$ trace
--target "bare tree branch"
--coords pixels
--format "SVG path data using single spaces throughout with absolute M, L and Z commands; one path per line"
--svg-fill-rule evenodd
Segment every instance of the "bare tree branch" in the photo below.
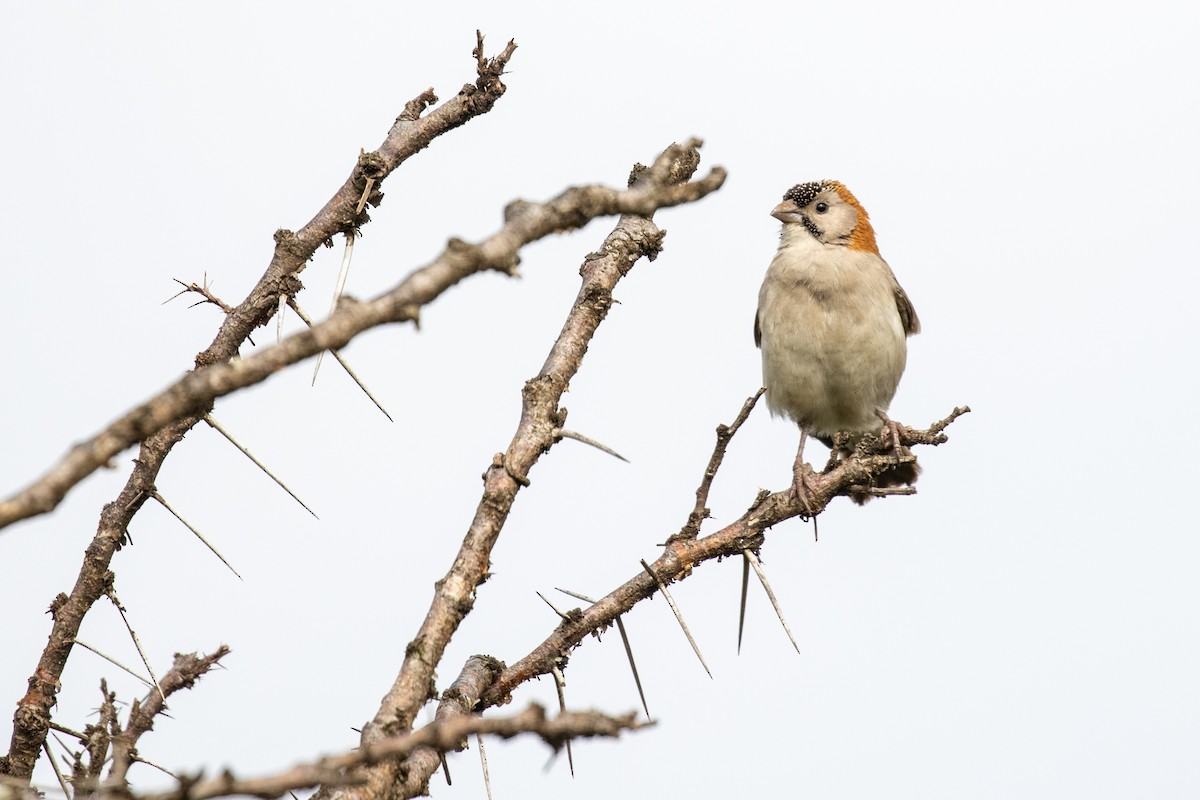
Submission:
M 773 525 L 799 515 L 816 515 L 836 496 L 903 491 L 872 489 L 877 475 L 912 457 L 907 447 L 945 443 L 945 429 L 965 408 L 923 430 L 892 425 L 886 437 L 863 437 L 851 455 L 834 459 L 813 481 L 803 506 L 791 492 L 761 493 L 741 519 L 702 538 L 709 491 L 729 443 L 762 392 L 747 401 L 731 427 L 722 426 L 688 520 L 651 565 L 584 611 L 559 612 L 562 622 L 544 642 L 510 668 L 489 656 L 473 656 L 440 700 L 435 721 L 413 733 L 415 717 L 436 694 L 435 671 L 488 574 L 491 554 L 520 490 L 529 485 L 532 466 L 563 436 L 567 410 L 558 405 L 613 301 L 612 291 L 640 257 L 656 258 L 665 234 L 651 220 L 657 209 L 695 201 L 720 188 L 726 173 L 719 167 L 693 182 L 699 162 L 698 140 L 670 146 L 648 167 L 637 166 L 625 190 L 595 185 L 571 188 L 545 203 L 515 201 L 506 208 L 503 227 L 475 245 L 452 238 L 443 253 L 389 290 L 365 302 L 342 297 L 328 319 L 245 358 L 232 359 L 247 340 L 303 288 L 299 276 L 317 248 L 344 234 L 348 248 L 383 196 L 376 187 L 398 166 L 441 134 L 489 110 L 506 91 L 501 79 L 516 44 L 488 60 L 481 35 L 476 48 L 477 78 L 453 99 L 429 112 L 437 99 L 430 89 L 409 102 L 378 150 L 361 154 L 351 176 L 319 213 L 298 232 L 277 230 L 275 253 L 265 273 L 240 306 L 228 306 L 203 286 L 184 285 L 224 310 L 224 320 L 211 346 L 196 356 L 194 370 L 71 450 L 38 481 L 0 503 L 0 528 L 56 508 L 71 488 L 134 443 L 142 446 L 123 491 L 103 512 L 71 595 L 60 594 L 51 605 L 53 629 L 25 696 L 18 702 L 9 754 L 0 759 L 0 772 L 27 783 L 45 743 L 59 682 L 84 617 L 99 597 L 113 594 L 112 557 L 127 542 L 127 528 L 147 498 L 160 498 L 154 480 L 176 442 L 212 409 L 215 399 L 259 382 L 304 358 L 342 347 L 363 331 L 392 322 L 418 321 L 422 307 L 471 275 L 490 270 L 515 274 L 521 247 L 555 232 L 576 228 L 599 216 L 623 215 L 598 252 L 587 255 L 580 272 L 584 282 L 540 373 L 524 385 L 521 419 L 506 452 L 496 454 L 485 473 L 483 494 L 458 552 L 405 656 L 393 685 L 362 734 L 361 747 L 263 778 L 239 779 L 229 772 L 210 779 L 183 777 L 172 791 L 136 796 L 127 784 L 130 765 L 140 760 L 136 747 L 173 692 L 190 686 L 229 651 L 223 646 L 209 656 L 178 656 L 157 690 L 133 704 L 123 730 L 105 683 L 99 723 L 79 734 L 91 762 L 77 756 L 73 782 L 79 791 L 126 800 L 202 800 L 236 794 L 273 799 L 293 789 L 321 786 L 318 800 L 389 800 L 427 794 L 429 781 L 446 753 L 463 748 L 469 733 L 536 734 L 556 749 L 581 736 L 610 736 L 641 727 L 633 713 L 622 717 L 565 712 L 550 720 L 537 704 L 512 717 L 483 719 L 483 709 L 510 702 L 517 686 L 541 674 L 554 674 L 561 693 L 561 672 L 573 648 L 657 591 L 669 597 L 667 587 L 710 559 L 741 554 L 752 560 Z M 107 779 L 99 780 L 110 751 L 112 766 Z
M 436 752 L 453 752 L 467 736 L 476 733 L 491 734 L 506 738 L 527 734 L 536 735 L 556 750 L 571 739 L 589 737 L 615 737 L 624 731 L 634 730 L 654 724 L 636 721 L 632 713 L 617 718 L 596 712 L 566 712 L 549 719 L 541 705 L 533 704 L 522 712 L 506 718 L 484 718 L 472 715 L 455 716 L 437 720 L 415 732 L 382 739 L 370 745 L 291 768 L 279 774 L 260 778 L 240 779 L 228 771 L 207 780 L 186 779 L 172 791 L 145 794 L 130 793 L 106 781 L 98 793 L 100 800 L 106 797 L 119 797 L 125 800 L 203 800 L 234 795 L 252 796 L 268 800 L 282 796 L 291 790 L 308 788 L 318 785 L 356 785 L 364 780 L 364 768 L 396 761 L 421 749 L 433 751 L 436 770 Z
M 439 259 L 409 275 L 399 286 L 369 301 L 360 302 L 345 298 L 337 311 L 324 322 L 290 336 L 283 342 L 237 361 L 217 363 L 188 373 L 169 388 L 125 414 L 102 432 L 72 449 L 63 460 L 34 485 L 0 503 L 0 527 L 52 509 L 70 488 L 126 448 L 152 434 L 166 435 L 184 423 L 189 428 L 210 409 L 214 399 L 262 381 L 286 367 L 326 349 L 343 347 L 360 332 L 383 324 L 417 320 L 420 308 L 469 275 L 489 270 L 514 271 L 519 247 L 551 234 L 581 226 L 596 217 L 618 214 L 652 215 L 657 209 L 695 201 L 720 187 L 726 174 L 716 167 L 706 178 L 679 186 L 641 184 L 623 192 L 599 185 L 571 188 L 546 204 L 522 203 L 509 206 L 507 223 L 499 232 L 476 246 L 453 239 Z M 39 505 L 39 498 L 55 495 L 54 503 Z
M 287 338 L 284 342 L 234 362 L 216 363 L 189 373 L 155 397 L 127 413 L 91 439 L 76 446 L 62 461 L 37 483 L 0 504 L 0 527 L 54 507 L 33 507 L 33 498 L 43 496 L 52 485 L 63 488 L 57 497 L 127 447 L 158 431 L 164 435 L 183 424 L 190 425 L 209 411 L 214 399 L 262 381 L 290 365 L 327 349 L 344 347 L 355 335 L 382 324 L 417 320 L 420 308 L 468 276 L 488 270 L 511 272 L 516 267 L 518 249 L 534 240 L 583 225 L 595 217 L 622 214 L 652 215 L 657 209 L 695 201 L 720 187 L 725 171 L 717 168 L 698 182 L 666 186 L 644 183 L 623 191 L 596 185 L 572 188 L 545 204 L 527 203 L 510 204 L 505 227 L 482 243 L 473 245 L 454 239 L 438 259 L 413 273 L 393 289 L 367 302 L 344 299 L 338 310 L 324 322 Z
M 337 234 L 362 227 L 370 218 L 356 207 L 369 178 L 378 183 L 411 156 L 428 146 L 434 138 L 490 110 L 506 89 L 500 78 L 517 45 L 512 42 L 491 60 L 483 57 L 481 35 L 476 46 L 477 78 L 454 97 L 421 117 L 421 113 L 438 100 L 429 89 L 408 103 L 381 146 L 374 152 L 361 154 L 349 178 L 310 222 L 297 232 L 278 230 L 272 261 L 245 300 L 226 316 L 213 342 L 195 358 L 196 370 L 178 384 L 170 402 L 143 405 L 97 436 L 78 445 L 29 488 L 0 503 L 0 527 L 53 509 L 74 485 L 129 445 L 142 441 L 128 481 L 118 497 L 103 508 L 98 526 L 70 595 L 60 594 L 51 605 L 53 628 L 25 695 L 17 703 L 8 755 L 0 758 L 0 773 L 29 780 L 45 738 L 59 682 L 85 615 L 112 582 L 111 559 L 124 543 L 129 522 L 155 489 L 154 483 L 165 458 L 188 431 L 211 409 L 212 398 L 226 392 L 198 390 L 214 378 L 240 372 L 240 366 L 226 364 L 256 328 L 266 324 L 277 310 L 279 295 L 293 296 L 303 287 L 298 277 L 317 248 Z M 293 338 L 311 344 L 319 338 L 310 331 Z M 377 206 L 383 196 L 377 189 L 367 201 Z M 334 345 L 317 341 L 312 352 Z M 326 333 L 338 327 L 324 323 Z
M 586 609 L 568 614 L 571 620 L 563 622 L 533 651 L 506 669 L 488 690 L 481 701 L 484 707 L 508 703 L 515 687 L 537 676 L 551 673 L 556 664 L 592 633 L 604 629 L 639 602 L 651 596 L 659 588 L 655 577 L 665 583 L 686 579 L 703 562 L 716 558 L 740 555 L 747 549 L 757 552 L 765 539 L 766 531 L 776 524 L 809 512 L 789 490 L 772 494 L 762 492 L 741 518 L 719 530 L 699 538 L 675 535 L 664 546 L 664 553 L 649 567 L 654 571 L 640 570 L 625 583 Z M 849 495 L 853 486 L 870 484 L 873 478 L 896 464 L 891 441 L 881 441 L 875 437 L 866 437 L 853 454 L 814 476 L 813 491 L 809 499 L 815 513 L 820 513 L 836 495 Z M 963 407 L 924 431 L 901 426 L 898 434 L 902 445 L 908 447 L 918 444 L 935 445 L 948 441 L 943 429 L 953 420 L 970 409 Z M 723 450 L 729 439 L 718 438 L 717 450 Z
M 88 759 L 86 767 L 79 761 L 76 766 L 74 783 L 78 786 L 90 781 L 98 780 L 102 772 L 108 756 L 113 737 L 120 734 L 119 717 L 115 705 L 116 693 L 109 690 L 106 681 L 102 679 L 100 683 L 102 701 L 98 712 L 99 720 L 96 725 L 89 725 L 84 729 L 88 737 L 85 743 Z
M 622 214 L 647 216 L 664 207 L 693 202 L 718 189 L 725 180 L 725 169 L 715 168 L 705 177 L 689 184 L 664 186 L 644 182 L 622 192 L 602 185 L 571 188 L 545 204 L 517 202 L 508 206 L 504 228 L 477 246 L 453 238 L 438 259 L 414 272 L 392 289 L 364 303 L 347 299 L 329 319 L 258 353 L 232 362 L 210 362 L 210 366 L 202 367 L 204 353 L 197 357 L 197 368 L 152 399 L 127 412 L 100 433 L 78 445 L 36 483 L 0 503 L 0 527 L 51 510 L 71 488 L 125 448 L 155 433 L 166 435 L 184 422 L 189 428 L 210 409 L 214 399 L 264 380 L 284 368 L 326 349 L 343 347 L 358 334 L 379 325 L 419 319 L 420 308 L 466 277 L 485 270 L 515 271 L 518 249 L 544 236 L 579 227 L 596 217 Z
M 255 329 L 266 324 L 277 309 L 280 294 L 294 295 L 302 288 L 298 276 L 318 247 L 339 233 L 354 232 L 370 220 L 367 212 L 356 210 L 368 179 L 378 184 L 407 159 L 429 145 L 434 138 L 490 110 L 506 89 L 500 78 L 517 45 L 512 42 L 494 59 L 482 58 L 482 38 L 476 51 L 479 64 L 477 81 L 464 86 L 458 95 L 420 118 L 412 114 L 438 100 L 430 89 L 408 104 L 377 151 L 360 154 L 357 165 L 345 183 L 309 223 L 297 232 L 282 230 L 275 232 L 276 246 L 272 261 L 247 298 L 228 313 L 213 343 L 195 358 L 196 371 L 164 394 L 173 400 L 156 404 L 151 401 L 126 414 L 101 433 L 74 446 L 65 457 L 34 484 L 0 503 L 0 527 L 53 509 L 74 485 L 126 448 L 158 432 L 155 449 L 170 448 L 179 438 L 178 424 L 187 422 L 184 432 L 208 409 L 213 398 L 238 388 L 236 377 L 231 386 L 229 371 L 198 380 L 208 366 L 227 362 Z M 324 337 L 343 346 L 353 334 L 332 325 Z M 409 318 L 403 309 L 387 309 L 374 324 Z M 325 349 L 319 345 L 314 348 L 300 346 L 301 353 L 276 365 L 274 369 Z M 369 198 L 370 205 L 378 205 L 384 195 L 376 189 Z M 414 302 L 403 295 L 395 299 L 402 307 Z M 264 379 L 268 373 L 250 372 L 258 376 L 241 386 Z M 313 337 L 306 332 L 297 337 L 310 344 Z
M 225 645 L 221 645 L 211 653 L 203 656 L 192 654 L 176 654 L 172 668 L 164 675 L 159 683 L 162 692 L 152 691 L 140 700 L 133 702 L 125 729 L 112 738 L 113 763 L 109 775 L 109 784 L 125 785 L 127 773 L 137 754 L 136 747 L 141 736 L 153 728 L 154 719 L 166 709 L 165 698 L 180 690 L 189 689 L 231 650 Z
M 477 655 L 469 657 L 457 678 L 443 694 L 434 719 L 440 722 L 472 714 L 482 695 L 504 669 L 504 664 L 489 656 Z M 440 764 L 445 765 L 444 755 L 449 750 L 440 750 L 430 747 L 422 747 L 416 749 L 397 765 L 396 773 L 399 777 L 399 785 L 395 787 L 396 797 L 417 797 L 428 793 L 428 782 Z M 452 749 L 456 751 L 463 749 L 467 741 L 465 737 Z
M 710 515 L 707 503 L 713 480 L 723 460 L 729 442 L 747 418 L 766 389 L 761 387 L 752 397 L 748 398 L 732 424 L 728 426 L 721 424 L 716 428 L 717 442 L 700 484 L 696 491 L 696 503 L 685 524 L 676 536 L 693 539 L 699 535 L 701 525 Z
M 414 640 L 408 645 L 401 670 L 372 721 L 363 729 L 363 746 L 410 729 L 420 708 L 435 695 L 434 674 L 449 641 L 474 603 L 476 589 L 488 575 L 490 555 L 520 489 L 529 484 L 528 473 L 540 456 L 554 445 L 567 413 L 557 404 L 581 364 L 591 338 L 611 307 L 613 288 L 640 257 L 657 257 L 664 233 L 648 218 L 663 199 L 683 201 L 704 196 L 720 186 L 724 173 L 715 169 L 700 181 L 688 182 L 699 164 L 698 141 L 693 140 L 667 148 L 649 168 L 637 166 L 627 193 L 596 187 L 569 190 L 548 206 L 510 206 L 509 221 L 542 229 L 561 214 L 581 225 L 592 201 L 616 202 L 620 211 L 630 204 L 636 213 L 623 216 L 598 252 L 588 255 L 581 269 L 583 282 L 570 313 L 539 374 L 524 384 L 521 420 L 506 453 L 497 453 L 484 476 L 484 491 L 474 517 L 448 574 L 436 584 L 435 598 Z M 437 763 L 429 760 L 430 773 L 418 781 L 407 780 L 398 765 L 389 762 L 371 770 L 367 785 L 360 787 L 322 787 L 321 798 L 392 798 L 419 789 Z

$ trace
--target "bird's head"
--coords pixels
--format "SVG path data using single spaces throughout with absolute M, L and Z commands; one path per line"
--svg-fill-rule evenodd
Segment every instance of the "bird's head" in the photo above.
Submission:
M 824 180 L 798 184 L 791 188 L 771 213 L 785 225 L 798 225 L 819 242 L 878 254 L 874 231 L 866 211 L 850 191 L 838 181 Z

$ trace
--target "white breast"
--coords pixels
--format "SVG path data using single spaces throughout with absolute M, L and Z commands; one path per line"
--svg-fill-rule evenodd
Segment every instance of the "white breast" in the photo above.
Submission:
M 894 395 L 906 361 L 905 336 L 896 303 L 894 278 L 879 255 L 821 243 L 806 234 L 789 235 L 786 230 L 781 246 L 768 271 L 760 293 L 758 319 L 761 335 L 763 373 L 768 405 L 773 414 L 787 416 L 817 435 L 830 436 L 839 431 L 876 431 L 881 425 L 874 412 L 877 407 L 887 409 Z

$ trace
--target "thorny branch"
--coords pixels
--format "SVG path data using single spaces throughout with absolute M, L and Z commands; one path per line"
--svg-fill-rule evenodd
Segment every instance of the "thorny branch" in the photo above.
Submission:
M 112 738 L 112 765 L 109 775 L 110 783 L 125 785 L 127 772 L 137 753 L 137 743 L 142 735 L 153 728 L 155 718 L 166 709 L 165 698 L 180 690 L 189 689 L 230 651 L 227 646 L 222 645 L 211 653 L 203 656 L 192 654 L 176 654 L 172 668 L 159 681 L 160 692 L 156 689 L 151 691 L 143 698 L 134 702 L 130 710 L 125 728 Z
M 330 346 L 339 335 L 343 345 L 353 333 L 346 322 L 329 321 L 284 343 L 289 357 L 276 361 L 278 354 L 256 361 L 257 372 L 248 379 L 244 361 L 228 363 L 255 329 L 265 324 L 276 311 L 280 295 L 294 296 L 302 287 L 298 276 L 319 246 L 341 233 L 359 229 L 370 217 L 356 206 L 369 179 L 377 186 L 392 171 L 439 136 L 490 110 L 506 89 L 500 78 L 517 45 L 511 41 L 495 58 L 484 58 L 482 36 L 477 36 L 477 77 L 453 98 L 420 116 L 438 98 L 428 89 L 409 103 L 377 151 L 361 154 L 349 178 L 311 221 L 297 232 L 278 230 L 273 259 L 246 299 L 227 315 L 211 345 L 195 357 L 195 370 L 158 398 L 127 414 L 103 432 L 79 444 L 34 484 L 0 503 L 0 527 L 53 509 L 74 485 L 130 445 L 142 442 L 130 476 L 118 497 L 103 508 L 97 530 L 70 595 L 61 593 L 52 603 L 53 628 L 25 695 L 17 702 L 9 751 L 0 761 L 0 773 L 28 781 L 45 740 L 59 682 L 85 615 L 112 582 L 111 559 L 124 543 L 128 524 L 151 493 L 165 457 L 211 407 L 214 398 L 265 377 L 273 370 Z M 459 277 L 440 283 L 418 270 L 392 300 L 413 311 L 468 272 L 458 258 Z M 367 200 L 376 207 L 384 196 L 377 189 Z M 447 264 L 434 273 L 453 272 Z
M 294 296 L 301 288 L 298 276 L 318 248 L 339 233 L 352 232 L 369 222 L 369 214 L 356 208 L 368 179 L 377 185 L 406 159 L 428 146 L 434 138 L 490 110 L 506 89 L 500 78 L 517 45 L 511 41 L 498 57 L 483 59 L 481 38 L 476 53 L 479 64 L 477 81 L 462 88 L 458 95 L 420 118 L 412 118 L 416 108 L 437 101 L 430 89 L 409 103 L 377 151 L 362 153 L 348 180 L 314 218 L 299 231 L 278 230 L 275 235 L 276 247 L 271 263 L 247 298 L 227 314 L 213 343 L 195 358 L 196 369 L 156 398 L 128 412 L 102 432 L 76 445 L 37 482 L 0 503 L 0 527 L 52 510 L 72 487 L 126 448 L 155 434 L 158 447 L 173 445 L 180 424 L 189 429 L 218 396 L 264 379 L 272 372 L 331 346 L 342 346 L 355 334 L 380 323 L 415 319 L 418 308 L 467 275 L 485 269 L 511 269 L 515 264 L 515 246 L 509 254 L 501 246 L 482 254 L 468 244 L 457 258 L 446 256 L 411 275 L 400 286 L 369 304 L 368 320 L 348 313 L 358 324 L 331 321 L 291 338 L 291 348 L 276 347 L 255 356 L 256 363 L 248 370 L 227 363 L 255 329 L 266 324 L 277 309 L 279 295 Z M 542 220 L 558 226 L 539 235 L 582 223 Z M 382 201 L 383 194 L 376 189 L 367 200 L 374 207 Z M 653 199 L 642 196 L 632 202 L 654 203 Z M 599 210 L 592 215 L 611 214 L 617 210 Z
M 651 596 L 658 589 L 657 580 L 667 584 L 689 577 L 698 565 L 712 559 L 741 554 L 746 549 L 756 551 L 762 545 L 767 530 L 779 523 L 808 512 L 789 490 L 772 494 L 763 491 L 738 520 L 706 536 L 696 538 L 677 534 L 666 543 L 663 554 L 645 570 L 639 570 L 624 584 L 586 609 L 568 613 L 569 620 L 562 622 L 549 637 L 526 656 L 504 670 L 483 696 L 481 708 L 508 703 L 515 687 L 537 676 L 547 674 L 590 634 L 604 629 L 639 602 Z M 815 513 L 820 513 L 836 495 L 849 496 L 852 487 L 871 484 L 871 480 L 895 464 L 890 442 L 867 436 L 853 453 L 814 477 L 814 486 L 810 502 Z M 943 431 L 952 421 L 970 410 L 963 406 L 925 430 L 900 426 L 900 442 L 906 448 L 915 445 L 939 445 L 949 440 Z M 719 437 L 714 457 L 728 444 L 729 440 Z
M 731 425 L 720 424 L 717 429 L 717 442 L 700 484 L 696 492 L 696 503 L 685 524 L 677 536 L 687 539 L 693 539 L 698 536 L 702 522 L 710 516 L 707 503 L 713 480 L 723 460 L 729 442 L 737 431 L 746 420 L 765 390 L 761 389 L 745 402 L 741 410 Z
M 208 655 L 176 654 L 172 668 L 160 680 L 161 692 L 155 686 L 143 699 L 134 701 L 129 711 L 125 725 L 121 725 L 116 704 L 116 694 L 108 689 L 106 681 L 100 680 L 101 699 L 97 723 L 87 725 L 81 733 L 55 725 L 51 726 L 76 738 L 83 746 L 87 756 L 87 764 L 83 760 L 83 752 L 75 753 L 71 781 L 77 791 L 98 787 L 103 768 L 108 762 L 112 764 L 105 786 L 119 789 L 119 794 L 126 795 L 128 791 L 126 776 L 129 767 L 133 762 L 142 760 L 137 754 L 137 744 L 142 735 L 152 729 L 155 718 L 166 710 L 165 697 L 191 687 L 229 652 L 229 647 L 222 645 Z
M 584 281 L 562 330 L 538 375 L 525 383 L 520 423 L 506 452 L 496 454 L 484 477 L 483 495 L 459 551 L 447 575 L 436 583 L 434 600 L 414 640 L 407 647 L 401 670 L 375 716 L 363 731 L 363 746 L 410 729 L 420 708 L 436 694 L 433 676 L 448 643 L 473 604 L 477 587 L 488 575 L 490 555 L 520 488 L 529 484 L 529 470 L 557 441 L 567 413 L 557 404 L 578 369 L 591 339 L 613 303 L 612 289 L 640 257 L 657 257 L 664 233 L 649 219 L 657 205 L 649 199 L 701 198 L 721 185 L 724 173 L 717 168 L 698 181 L 689 182 L 699 163 L 698 140 L 669 146 L 649 168 L 636 167 L 627 193 L 590 187 L 566 192 L 555 204 L 579 190 L 595 196 L 647 198 L 634 203 L 635 213 L 623 215 L 598 252 L 588 255 L 580 271 Z M 438 762 L 430 758 L 414 764 L 412 759 L 402 764 L 390 762 L 372 769 L 365 787 L 323 787 L 318 800 L 355 798 L 404 797 L 424 786 Z M 514 212 L 510 206 L 510 219 L 520 220 L 541 212 L 528 205 Z
M 720 186 L 726 174 L 717 167 L 702 179 L 681 185 L 659 186 L 647 182 L 623 191 L 596 185 L 570 188 L 547 203 L 518 203 L 508 206 L 504 228 L 478 245 L 452 239 L 438 259 L 412 273 L 397 286 L 372 300 L 359 302 L 344 297 L 337 311 L 323 322 L 252 355 L 230 362 L 222 361 L 197 368 L 153 398 L 124 414 L 104 431 L 72 449 L 60 463 L 34 485 L 0 504 L 0 527 L 53 508 L 69 488 L 129 446 L 145 438 L 139 460 L 156 455 L 157 448 L 173 443 L 210 409 L 217 398 L 262 381 L 290 365 L 328 349 L 340 349 L 361 332 L 388 323 L 418 320 L 420 309 L 466 277 L 491 269 L 514 274 L 520 247 L 551 234 L 579 227 L 596 217 L 620 214 L 652 215 L 657 209 L 696 201 Z M 54 503 L 38 504 L 49 493 L 54 495 Z
M 232 314 L 234 309 L 214 294 L 210 289 L 206 278 L 203 284 L 191 283 L 185 283 L 177 278 L 173 280 L 184 288 L 170 299 L 172 300 L 183 294 L 189 293 L 195 293 L 201 295 L 204 299 L 196 303 L 199 304 L 209 303 L 218 307 L 226 314 Z
M 110 560 L 123 543 L 128 522 L 154 490 L 154 478 L 173 445 L 211 408 L 216 398 L 252 384 L 308 356 L 344 345 L 360 332 L 388 322 L 417 321 L 421 307 L 464 278 L 487 269 L 515 274 L 520 247 L 549 234 L 581 226 L 599 215 L 624 214 L 600 250 L 583 262 L 583 286 L 540 374 L 525 384 L 521 422 L 506 452 L 497 454 L 484 476 L 484 493 L 455 562 L 437 586 L 434 600 L 397 677 L 356 750 L 261 779 L 241 780 L 228 773 L 208 780 L 185 779 L 171 792 L 142 796 L 141 800 L 197 800 L 234 794 L 273 798 L 293 789 L 322 785 L 321 799 L 409 797 L 426 792 L 439 755 L 459 748 L 469 733 L 538 734 L 555 749 L 576 736 L 612 735 L 641 726 L 632 717 L 563 713 L 552 720 L 536 705 L 511 718 L 482 719 L 482 709 L 510 702 L 515 687 L 562 664 L 588 634 L 601 630 L 662 586 L 687 577 L 702 562 L 759 548 L 770 526 L 807 512 L 789 493 L 761 493 L 741 519 L 701 538 L 707 495 L 731 437 L 749 414 L 757 395 L 747 402 L 734 424 L 718 429 L 718 441 L 685 528 L 669 540 L 661 557 L 587 610 L 571 612 L 549 638 L 510 668 L 488 657 L 474 656 L 441 700 L 434 723 L 410 734 L 417 711 L 435 695 L 434 671 L 488 573 L 490 552 L 533 465 L 560 438 L 567 411 L 557 405 L 612 302 L 612 289 L 639 257 L 656 257 L 664 234 L 650 219 L 657 209 L 698 200 L 721 186 L 725 172 L 717 167 L 700 180 L 690 181 L 698 163 L 697 140 L 668 148 L 651 167 L 636 170 L 626 191 L 599 186 L 573 187 L 547 203 L 512 202 L 500 232 L 475 245 L 452 239 L 441 256 L 369 302 L 346 301 L 324 322 L 243 360 L 229 361 L 248 336 L 301 288 L 298 276 L 317 247 L 339 233 L 350 235 L 370 220 L 358 200 L 364 196 L 376 207 L 383 195 L 371 188 L 435 137 L 488 110 L 506 90 L 500 78 L 516 44 L 490 60 L 483 56 L 481 36 L 476 51 L 479 77 L 455 98 L 421 117 L 438 99 L 428 90 L 408 103 L 379 150 L 361 156 L 352 176 L 317 216 L 298 232 L 278 231 L 273 261 L 245 301 L 231 309 L 211 346 L 196 357 L 196 370 L 72 450 L 39 481 L 0 504 L 0 528 L 54 508 L 74 485 L 128 446 L 141 442 L 139 457 L 123 493 L 102 512 L 99 528 L 72 593 L 55 598 L 51 638 L 15 716 L 11 750 L 0 762 L 0 772 L 27 781 L 45 737 L 57 684 L 84 614 L 112 583 Z M 112 718 L 84 731 L 92 766 L 75 774 L 78 786 L 132 798 L 125 778 L 140 736 L 151 727 L 164 698 L 153 692 L 134 705 L 125 731 Z M 872 484 L 872 478 L 895 463 L 891 444 L 866 437 L 853 452 L 814 477 L 808 508 L 818 514 L 835 497 Z M 180 656 L 161 684 L 165 695 L 189 685 L 226 651 L 204 657 Z M 923 430 L 899 428 L 900 446 L 946 442 L 944 430 L 965 408 Z M 107 780 L 98 782 L 105 751 L 111 747 L 114 763 Z
M 260 778 L 240 779 L 228 771 L 209 779 L 185 779 L 178 788 L 169 791 L 143 795 L 121 794 L 127 800 L 203 800 L 234 795 L 257 797 L 268 800 L 285 795 L 289 790 L 304 789 L 322 784 L 353 786 L 364 781 L 364 768 L 391 762 L 422 749 L 432 752 L 453 752 L 470 734 L 483 733 L 508 738 L 524 734 L 536 735 L 555 750 L 571 739 L 590 737 L 617 737 L 624 731 L 635 730 L 654 723 L 636 721 L 634 713 L 616 717 L 594 712 L 565 712 L 549 718 L 541 705 L 533 704 L 514 716 L 495 718 L 462 715 L 435 721 L 414 732 L 382 739 L 370 745 L 294 767 L 279 774 Z

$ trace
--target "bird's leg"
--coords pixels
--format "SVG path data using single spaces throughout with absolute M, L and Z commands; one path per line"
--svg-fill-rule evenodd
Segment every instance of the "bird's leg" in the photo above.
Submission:
M 844 432 L 839 432 L 834 434 L 832 444 L 830 450 L 830 455 L 826 465 L 823 471 L 827 472 L 835 468 L 842 459 L 844 453 L 850 453 L 849 443 L 850 439 L 848 434 Z
M 876 407 L 875 414 L 883 423 L 884 430 L 889 434 L 897 459 L 904 455 L 904 450 L 901 443 L 900 432 L 901 424 L 890 419 L 885 410 L 880 407 Z
M 810 499 L 813 487 L 810 476 L 811 470 L 804 461 L 803 456 L 804 448 L 808 434 L 806 429 L 801 428 L 801 438 L 793 468 L 793 484 L 791 490 L 795 497 L 804 507 L 807 517 L 814 517 Z

